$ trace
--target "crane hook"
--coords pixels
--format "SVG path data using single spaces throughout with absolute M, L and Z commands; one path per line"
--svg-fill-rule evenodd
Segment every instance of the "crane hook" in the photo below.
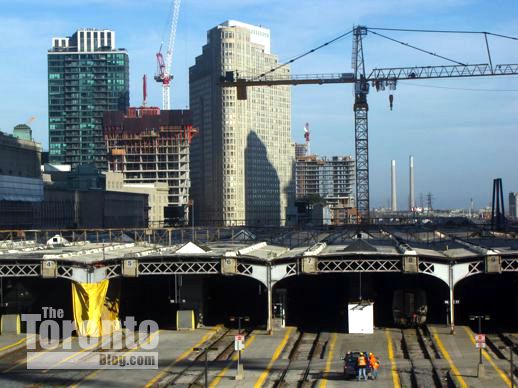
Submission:
M 393 101 L 394 97 L 391 93 L 389 96 L 389 103 L 390 109 L 392 112 L 393 106 Z

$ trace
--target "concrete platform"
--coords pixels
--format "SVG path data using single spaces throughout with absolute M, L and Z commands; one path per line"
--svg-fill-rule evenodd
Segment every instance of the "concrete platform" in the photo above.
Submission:
M 0 336 L 0 358 L 3 356 L 26 346 L 27 336 L 24 334 L 14 335 L 16 334 L 5 334 Z
M 158 369 L 156 370 L 100 370 L 94 371 L 83 378 L 78 384 L 82 386 L 111 386 L 115 385 L 122 386 L 143 386 L 156 384 L 162 379 L 164 379 L 176 369 L 182 368 L 185 364 L 189 355 L 193 353 L 193 348 L 200 345 L 204 342 L 209 340 L 218 331 L 214 328 L 205 328 L 192 331 L 160 331 L 159 345 L 157 349 L 159 360 Z
M 18 387 L 32 384 L 76 386 L 80 385 L 101 386 L 144 386 L 150 382 L 157 381 L 166 375 L 168 367 L 182 357 L 187 357 L 193 347 L 208 339 L 217 332 L 215 328 L 206 328 L 193 331 L 178 332 L 174 331 L 159 331 L 159 344 L 157 350 L 158 354 L 158 369 L 136 370 L 109 370 L 105 369 L 93 370 L 49 369 L 27 370 L 27 351 L 24 344 L 17 351 L 0 358 L 0 386 L 5 387 Z M 64 349 L 60 348 L 40 353 L 36 358 L 40 361 L 49 361 L 53 367 L 59 367 L 60 362 L 52 359 L 53 354 Z M 70 358 L 78 358 L 84 355 L 84 350 L 80 347 L 76 338 L 71 338 Z
M 295 327 L 277 330 L 271 336 L 263 331 L 253 332 L 246 342 L 246 349 L 243 351 L 244 379 L 236 381 L 235 378 L 237 365 L 235 356 L 231 361 L 219 365 L 220 370 L 213 370 L 209 373 L 210 387 L 257 387 L 268 386 L 279 374 L 282 369 L 287 363 L 287 356 L 285 351 L 288 349 L 290 341 L 294 340 L 297 334 Z
M 477 369 L 479 361 L 479 351 L 475 346 L 473 338 L 474 334 L 469 327 L 456 327 L 456 331 L 455 335 L 451 335 L 449 329 L 443 326 L 436 326 L 430 325 L 431 332 L 440 350 L 443 357 L 447 362 L 457 386 L 466 387 L 486 387 L 491 386 L 492 388 L 503 387 L 511 387 L 511 382 L 509 376 L 509 361 L 497 359 L 484 350 L 483 356 L 484 374 L 477 378 Z

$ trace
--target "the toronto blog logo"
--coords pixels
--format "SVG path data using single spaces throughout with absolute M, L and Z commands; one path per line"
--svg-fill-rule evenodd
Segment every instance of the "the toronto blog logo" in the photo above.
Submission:
M 152 320 L 146 320 L 138 323 L 133 316 L 127 316 L 122 322 L 118 320 L 104 320 L 100 319 L 79 321 L 65 320 L 63 309 L 57 309 L 50 307 L 42 307 L 42 314 L 22 314 L 21 319 L 26 326 L 27 369 L 157 369 L 158 365 L 158 353 L 159 333 L 158 324 Z

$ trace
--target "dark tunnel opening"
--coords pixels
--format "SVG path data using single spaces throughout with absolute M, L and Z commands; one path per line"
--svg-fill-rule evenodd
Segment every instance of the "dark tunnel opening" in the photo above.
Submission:
M 459 300 L 459 304 L 455 307 L 457 325 L 469 325 L 476 333 L 478 330 L 478 323 L 469 319 L 470 315 L 488 315 L 490 319 L 482 321 L 482 332 L 490 332 L 505 331 L 516 332 L 518 329 L 518 274 L 514 273 L 504 273 L 500 274 L 484 274 L 472 276 L 462 280 L 455 286 L 455 299 Z
M 215 276 L 207 278 L 206 284 L 206 295 L 205 324 L 212 325 L 223 323 L 228 326 L 236 326 L 236 324 L 229 321 L 229 317 L 248 317 L 249 321 L 248 325 L 255 327 L 265 327 L 267 320 L 267 294 L 266 287 L 261 283 L 254 279 L 242 276 Z
M 274 295 L 281 290 L 286 290 L 286 324 L 296 326 L 306 330 L 322 330 L 327 331 L 334 330 L 343 332 L 348 330 L 348 304 L 356 302 L 360 299 L 374 301 L 374 325 L 380 327 L 390 327 L 395 325 L 392 310 L 394 291 L 403 289 L 412 291 L 423 290 L 426 295 L 428 309 L 427 322 L 438 323 L 446 323 L 446 306 L 444 301 L 448 299 L 448 287 L 439 279 L 426 275 L 412 275 L 396 273 L 348 273 L 346 274 L 332 274 L 310 275 L 288 278 L 278 283 L 274 289 Z

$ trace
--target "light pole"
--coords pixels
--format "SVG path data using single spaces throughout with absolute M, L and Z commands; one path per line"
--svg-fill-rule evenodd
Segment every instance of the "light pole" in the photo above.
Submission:
M 243 365 L 241 362 L 241 349 L 238 349 L 237 352 L 237 363 L 236 380 L 241 380 L 243 377 L 244 370 Z M 241 335 L 241 321 L 248 322 L 250 321 L 250 318 L 247 316 L 233 316 L 229 317 L 230 322 L 235 322 L 237 319 L 238 325 L 238 334 Z
M 469 319 L 473 321 L 478 319 L 478 334 L 482 334 L 482 320 L 490 321 L 490 316 L 488 315 L 471 315 L 470 314 Z M 482 368 L 483 363 L 482 362 L 482 345 L 480 345 L 479 350 L 479 357 L 478 374 L 480 377 L 480 373 Z
M 208 355 L 207 357 L 208 351 L 211 351 L 218 350 L 218 348 L 209 346 L 207 347 L 197 347 L 193 348 L 193 351 L 202 352 L 203 352 L 204 356 L 204 361 L 205 365 L 204 372 L 205 384 L 205 388 L 208 388 Z

